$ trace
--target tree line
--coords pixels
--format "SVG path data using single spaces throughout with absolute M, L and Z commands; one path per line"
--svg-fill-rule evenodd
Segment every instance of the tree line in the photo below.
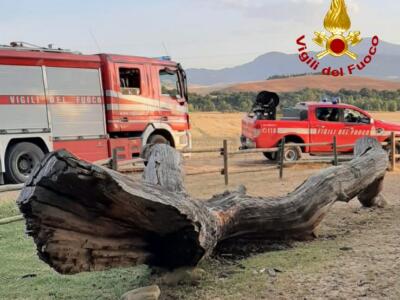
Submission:
M 300 91 L 280 93 L 279 95 L 281 100 L 279 109 L 292 107 L 300 102 L 310 101 L 314 101 L 318 102 L 324 99 L 332 100 L 338 98 L 344 103 L 357 106 L 362 109 L 372 111 L 390 111 L 394 112 L 400 110 L 400 90 L 394 91 L 387 91 L 389 90 L 380 91 L 364 88 L 358 91 L 342 89 L 337 92 L 332 92 L 324 90 L 306 88 Z M 202 95 L 191 93 L 189 97 L 189 107 L 190 111 L 210 111 L 233 112 L 246 112 L 250 111 L 258 92 L 227 92 L 217 91 L 206 95 Z
M 323 74 L 320 72 L 313 72 L 315 73 L 310 73 L 292 74 L 274 75 L 271 76 L 266 79 L 269 80 L 282 79 L 291 78 L 299 77 L 310 76 L 315 76 Z

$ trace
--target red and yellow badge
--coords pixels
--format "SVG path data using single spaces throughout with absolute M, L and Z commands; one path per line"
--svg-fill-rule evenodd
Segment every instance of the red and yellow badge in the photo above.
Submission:
M 351 27 L 351 20 L 346 5 L 345 0 L 332 0 L 329 10 L 326 15 L 324 21 L 324 26 L 327 32 L 323 31 L 315 32 L 312 40 L 315 44 L 325 49 L 315 54 L 310 52 L 306 43 L 306 35 L 302 35 L 296 40 L 296 44 L 300 47 L 298 48 L 299 56 L 299 60 L 313 70 L 325 75 L 339 76 L 352 75 L 356 72 L 364 70 L 373 60 L 377 52 L 377 47 L 379 44 L 379 39 L 376 35 L 371 38 L 371 44 L 368 53 L 363 53 L 363 57 L 359 58 L 352 48 L 358 45 L 362 40 L 360 31 L 350 31 Z M 334 66 L 327 65 L 323 66 L 323 61 L 319 61 L 329 55 L 336 58 L 345 57 L 349 57 L 356 61 L 352 64 L 338 67 L 336 61 Z
M 358 55 L 349 50 L 350 46 L 353 47 L 360 43 L 362 40 L 360 36 L 360 31 L 350 32 L 346 35 L 344 34 L 349 31 L 351 27 L 351 21 L 347 11 L 347 7 L 344 0 L 332 0 L 330 8 L 324 20 L 324 28 L 330 33 L 330 37 L 324 32 L 315 32 L 314 42 L 321 47 L 326 49 L 316 55 L 319 60 L 328 55 L 338 57 L 346 55 L 355 60 L 357 59 Z

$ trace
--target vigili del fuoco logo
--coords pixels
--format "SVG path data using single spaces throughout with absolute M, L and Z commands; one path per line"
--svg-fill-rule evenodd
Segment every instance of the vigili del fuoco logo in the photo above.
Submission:
M 320 72 L 325 75 L 339 76 L 352 75 L 356 72 L 365 69 L 372 61 L 377 52 L 377 47 L 379 44 L 379 40 L 378 36 L 373 36 L 368 53 L 364 57 L 360 58 L 356 51 L 357 46 L 362 40 L 361 31 L 350 31 L 351 27 L 351 20 L 347 10 L 345 0 L 332 0 L 330 8 L 325 17 L 323 24 L 327 32 L 323 31 L 318 31 L 314 33 L 313 42 L 322 49 L 315 57 L 308 52 L 308 48 L 306 42 L 306 36 L 302 34 L 297 40 L 300 61 L 308 65 L 312 70 Z M 355 62 L 347 66 L 336 68 L 329 66 L 322 66 L 323 60 L 326 56 L 330 56 L 338 58 L 345 57 L 351 57 Z

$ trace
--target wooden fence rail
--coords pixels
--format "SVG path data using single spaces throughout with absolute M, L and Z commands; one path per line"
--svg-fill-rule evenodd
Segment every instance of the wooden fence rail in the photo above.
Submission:
M 345 157 L 340 157 L 339 153 L 340 153 L 339 149 L 352 148 L 356 145 L 352 144 L 338 145 L 336 136 L 334 136 L 332 142 L 318 143 L 305 143 L 297 144 L 295 145 L 301 147 L 324 146 L 332 146 L 333 159 L 309 160 L 305 160 L 289 162 L 284 162 L 284 149 L 288 146 L 283 139 L 279 147 L 271 148 L 263 148 L 234 151 L 229 151 L 228 141 L 224 139 L 222 148 L 213 148 L 205 149 L 187 150 L 183 153 L 220 153 L 223 157 L 223 166 L 221 173 L 224 177 L 225 184 L 229 185 L 229 174 L 237 174 L 251 172 L 250 170 L 231 172 L 229 170 L 229 157 L 232 156 L 260 153 L 279 153 L 279 161 L 277 167 L 279 167 L 279 177 L 283 179 L 283 170 L 285 165 L 302 164 L 329 163 L 336 166 L 343 162 L 351 160 L 351 158 Z M 400 138 L 396 137 L 396 135 L 393 131 L 390 138 L 390 142 L 385 142 L 381 143 L 383 147 L 390 146 L 390 158 L 391 164 L 390 168 L 392 171 L 396 170 L 397 160 L 400 160 L 400 154 L 397 154 L 396 143 L 400 142 Z M 211 172 L 199 172 L 195 175 L 209 174 Z M 259 172 L 267 168 L 259 169 L 253 169 L 253 172 Z

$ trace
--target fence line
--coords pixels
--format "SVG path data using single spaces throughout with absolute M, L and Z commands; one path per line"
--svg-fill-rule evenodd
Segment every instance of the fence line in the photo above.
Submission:
M 191 154 L 208 153 L 221 153 L 223 150 L 223 148 L 203 148 L 205 149 L 201 149 L 185 150 L 181 151 L 181 153 L 186 154 Z
M 347 148 L 354 148 L 355 144 L 337 145 L 337 136 L 334 136 L 332 142 L 318 143 L 308 143 L 294 144 L 300 147 L 325 146 L 332 146 L 333 159 L 319 160 L 305 160 L 289 162 L 284 161 L 284 149 L 292 144 L 286 144 L 284 137 L 278 148 L 264 148 L 235 151 L 229 151 L 228 141 L 224 139 L 222 148 L 201 149 L 193 150 L 187 150 L 183 153 L 220 153 L 223 158 L 223 166 L 221 173 L 224 177 L 225 185 L 229 185 L 229 174 L 236 174 L 252 172 L 259 172 L 263 170 L 269 170 L 266 168 L 232 172 L 229 171 L 229 156 L 260 153 L 279 153 L 279 159 L 278 163 L 279 171 L 279 177 L 283 179 L 283 170 L 285 165 L 322 163 L 328 163 L 337 166 L 342 162 L 346 162 L 352 159 L 345 157 L 340 157 L 338 149 Z M 390 142 L 383 142 L 381 146 L 390 146 L 390 170 L 395 172 L 397 163 L 396 160 L 400 158 L 400 154 L 396 154 L 396 142 L 400 141 L 400 138 L 397 138 L 395 132 L 392 132 L 390 138 Z M 195 174 L 197 175 L 209 174 L 211 172 L 199 172 Z
M 251 172 L 250 170 L 229 172 L 229 157 L 240 155 L 262 153 L 280 153 L 279 157 L 280 157 L 277 167 L 279 167 L 279 177 L 283 179 L 283 170 L 285 165 L 323 163 L 330 163 L 336 166 L 341 162 L 349 160 L 346 158 L 342 158 L 339 156 L 338 149 L 347 148 L 353 148 L 355 144 L 337 145 L 337 137 L 333 136 L 333 142 L 317 143 L 305 143 L 297 144 L 295 145 L 301 147 L 324 146 L 332 146 L 333 156 L 333 160 L 306 160 L 291 162 L 284 162 L 284 148 L 291 144 L 286 144 L 284 138 L 279 147 L 269 148 L 263 148 L 234 151 L 229 151 L 228 141 L 224 140 L 221 148 L 210 148 L 186 150 L 182 151 L 182 153 L 189 154 L 212 153 L 219 153 L 223 158 L 223 166 L 221 171 L 209 171 L 189 173 L 186 175 L 190 176 L 220 173 L 224 176 L 225 185 L 229 185 L 229 174 L 238 174 Z M 113 169 L 118 171 L 120 167 L 132 166 L 132 170 L 128 168 L 120 171 L 124 172 L 135 172 L 143 170 L 143 166 L 136 166 L 136 164 L 145 162 L 140 158 L 123 161 L 119 160 L 119 152 L 123 149 L 114 148 L 112 152 L 112 157 L 95 162 L 94 164 L 111 167 Z M 400 154 L 396 154 L 396 142 L 400 142 L 400 138 L 396 136 L 395 132 L 392 132 L 390 136 L 390 142 L 385 142 L 381 145 L 390 147 L 390 170 L 395 172 L 397 165 L 396 161 L 400 159 Z M 18 191 L 23 188 L 23 184 L 16 185 L 8 185 L 0 186 L 0 193 L 5 192 Z M 254 172 L 258 172 L 263 169 L 254 169 Z
M 278 151 L 280 149 L 278 148 L 269 148 L 261 149 L 263 148 L 259 148 L 257 149 L 251 149 L 234 151 L 230 151 L 229 154 L 230 156 L 246 154 L 267 153 L 274 153 Z M 222 148 L 221 150 L 223 150 Z

